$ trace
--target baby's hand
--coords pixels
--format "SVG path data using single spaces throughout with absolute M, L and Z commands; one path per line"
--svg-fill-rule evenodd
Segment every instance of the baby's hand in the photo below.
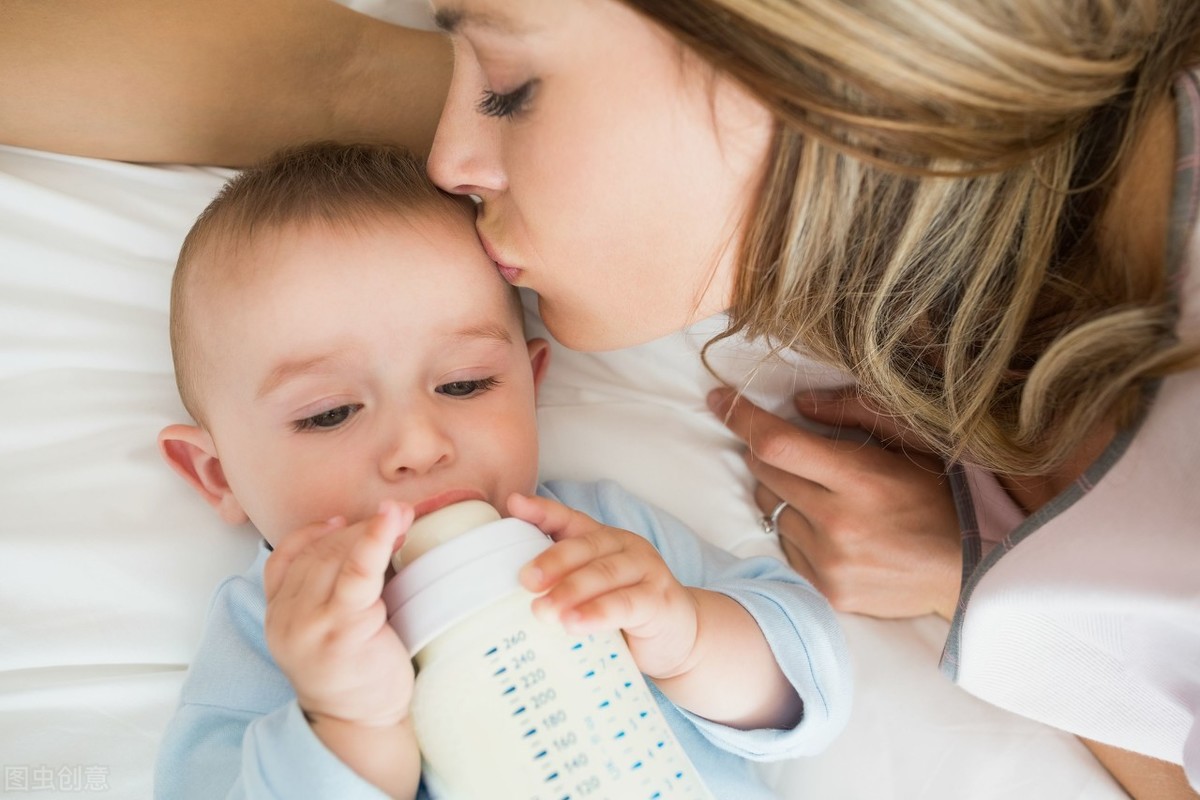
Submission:
M 689 669 L 697 636 L 698 607 L 691 591 L 678 582 L 651 543 L 635 533 L 603 525 L 586 515 L 549 499 L 513 495 L 507 504 L 510 514 L 538 526 L 555 540 L 555 544 L 524 566 L 519 577 L 523 586 L 534 593 L 546 592 L 533 601 L 533 610 L 540 618 L 560 621 L 569 632 L 581 634 L 620 628 L 641 671 L 654 679 L 670 678 Z
M 409 654 L 386 620 L 386 609 L 380 593 L 390 557 L 414 520 L 411 506 L 385 502 L 376 516 L 348 527 L 340 518 L 302 528 L 288 535 L 268 558 L 263 576 L 267 604 L 265 630 L 267 644 L 275 660 L 292 685 L 300 706 L 312 720 L 327 718 L 369 727 L 392 726 L 408 717 L 414 674 Z

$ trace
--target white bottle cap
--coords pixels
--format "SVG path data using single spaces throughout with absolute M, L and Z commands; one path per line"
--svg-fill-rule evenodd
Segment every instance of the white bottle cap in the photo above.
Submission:
M 467 501 L 429 514 L 417 522 L 426 524 L 403 546 L 404 562 L 384 588 L 382 597 L 386 605 L 390 623 L 413 656 L 440 633 L 472 613 L 521 588 L 517 576 L 521 567 L 552 544 L 552 540 L 535 526 L 515 518 L 501 518 L 488 504 L 478 501 Z M 451 511 L 456 505 L 477 506 L 461 511 Z M 409 547 L 416 543 L 419 558 L 412 556 Z

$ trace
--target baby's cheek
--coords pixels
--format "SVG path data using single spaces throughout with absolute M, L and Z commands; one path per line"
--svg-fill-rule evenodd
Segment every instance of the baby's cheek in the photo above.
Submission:
M 521 453 L 520 463 L 515 465 L 518 469 L 517 473 L 523 476 L 521 491 L 525 493 L 533 493 L 537 484 L 539 457 L 538 439 L 536 427 L 536 420 L 531 425 L 531 429 L 516 442 L 514 442 L 514 450 Z
M 303 492 L 284 492 L 279 495 L 281 502 L 275 503 L 267 516 L 267 530 L 260 529 L 267 541 L 274 546 L 295 531 L 310 525 L 319 524 L 339 516 L 348 523 L 353 524 L 368 514 L 359 512 L 360 503 L 355 503 L 331 486 L 310 486 Z

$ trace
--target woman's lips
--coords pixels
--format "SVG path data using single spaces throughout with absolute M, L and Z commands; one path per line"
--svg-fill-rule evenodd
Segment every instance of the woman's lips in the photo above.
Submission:
M 511 284 L 515 284 L 522 271 L 521 269 L 505 266 L 497 262 L 496 266 L 504 279 Z
M 523 270 L 517 267 L 511 266 L 505 263 L 497 254 L 496 250 L 483 234 L 480 232 L 479 237 L 484 249 L 488 256 L 495 264 L 497 269 L 505 280 L 511 284 L 515 284 Z

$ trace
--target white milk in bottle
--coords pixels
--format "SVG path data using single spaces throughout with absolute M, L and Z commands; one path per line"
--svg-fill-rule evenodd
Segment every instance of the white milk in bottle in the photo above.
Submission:
M 417 673 L 411 712 L 428 786 L 444 800 L 712 800 L 662 715 L 619 632 L 572 637 L 558 624 L 543 623 L 530 612 L 531 594 L 518 585 L 518 569 L 553 543 L 537 527 L 513 518 L 501 519 L 490 504 L 465 500 L 419 518 L 395 559 L 397 574 L 383 590 L 391 624 L 414 657 Z

